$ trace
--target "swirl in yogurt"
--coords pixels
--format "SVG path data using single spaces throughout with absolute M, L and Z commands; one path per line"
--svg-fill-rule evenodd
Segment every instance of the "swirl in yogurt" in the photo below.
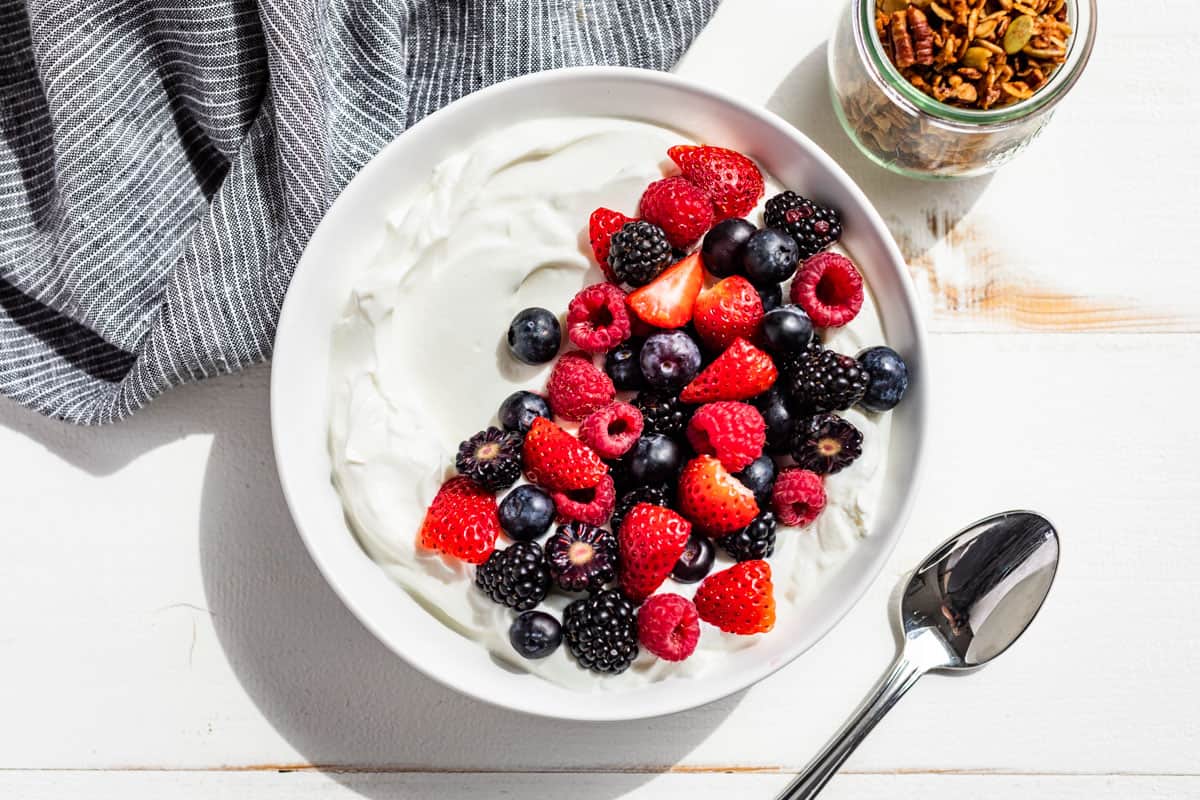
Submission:
M 517 389 L 543 390 L 550 367 L 520 365 L 508 355 L 503 339 L 509 320 L 522 308 L 540 306 L 561 312 L 581 287 L 604 279 L 591 260 L 585 221 L 600 206 L 632 212 L 646 184 L 663 176 L 667 148 L 688 140 L 668 129 L 629 120 L 600 118 L 557 118 L 525 122 L 488 135 L 467 150 L 444 161 L 389 214 L 384 245 L 353 279 L 351 295 L 334 333 L 329 441 L 335 484 L 354 532 L 369 556 L 426 609 L 503 660 L 559 684 L 582 690 L 625 688 L 671 677 L 701 675 L 731 650 L 754 646 L 758 638 L 729 635 L 703 623 L 699 648 L 685 663 L 664 663 L 644 650 L 629 670 L 617 676 L 598 676 L 577 666 L 564 646 L 543 660 L 523 660 L 511 647 L 506 634 L 514 614 L 473 587 L 473 567 L 417 548 L 416 535 L 425 511 L 442 481 L 451 475 L 458 443 L 494 421 L 499 401 Z M 828 505 L 816 523 L 805 531 L 780 527 L 772 565 L 779 623 L 797 613 L 872 527 L 884 480 L 890 434 L 889 418 L 852 409 L 843 414 L 864 433 L 863 455 L 848 468 L 826 480 Z M 827 346 L 848 354 L 885 341 L 877 311 L 870 295 L 853 323 L 826 336 Z M 559 617 L 572 598 L 553 591 L 544 608 Z M 661 590 L 692 596 L 695 588 L 668 580 Z M 780 190 L 767 176 L 767 197 Z M 714 570 L 731 564 L 723 555 Z M 761 207 L 751 217 L 761 222 Z

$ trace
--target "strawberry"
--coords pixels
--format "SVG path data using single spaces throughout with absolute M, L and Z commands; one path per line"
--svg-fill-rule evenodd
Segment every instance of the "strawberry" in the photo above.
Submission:
M 681 168 L 682 174 L 710 196 L 715 213 L 715 222 L 734 217 L 745 217 L 753 210 L 764 193 L 763 175 L 753 161 L 736 151 L 714 146 L 695 146 L 681 145 L 669 149 L 668 156 Z
M 764 560 L 752 560 L 739 563 L 727 569 L 708 576 L 698 588 L 694 600 L 700 618 L 728 633 L 747 635 L 769 632 L 775 625 L 775 604 L 770 565 Z
M 698 254 L 691 254 L 667 269 L 651 283 L 632 292 L 627 298 L 627 303 L 637 317 L 645 323 L 660 328 L 680 328 L 692 319 L 694 306 L 703 284 L 703 268 Z
M 778 371 L 770 356 L 743 338 L 736 338 L 728 348 L 683 389 L 679 397 L 684 403 L 698 404 L 719 400 L 745 400 L 765 392 L 774 384 L 778 376 Z
M 608 254 L 612 235 L 634 219 L 611 209 L 601 207 L 593 211 L 589 220 L 589 239 L 596 259 L 607 280 L 614 283 L 619 282 L 608 263 Z
M 456 476 L 443 484 L 428 509 L 419 532 L 418 540 L 420 547 L 441 552 L 470 563 L 477 564 L 485 562 L 493 550 L 500 528 L 495 497 L 468 477 Z
M 530 481 L 553 491 L 570 491 L 594 488 L 607 473 L 607 467 L 591 449 L 550 420 L 543 417 L 537 417 L 525 437 L 523 448 L 523 460 L 526 476 Z
M 702 291 L 697 299 L 694 317 L 695 328 L 704 343 L 712 350 L 723 350 L 736 338 L 752 339 L 757 332 L 764 315 L 762 300 L 754 286 L 744 277 L 735 275 L 722 280 L 709 289 Z
M 636 603 L 651 595 L 666 579 L 685 549 L 691 530 L 691 523 L 672 510 L 647 503 L 638 503 L 625 516 L 619 531 L 619 578 L 624 593 Z
M 675 176 L 654 182 L 645 191 L 640 201 L 639 213 L 643 219 L 663 229 L 671 246 L 686 251 L 701 238 L 714 223 L 712 204 L 705 192 L 683 176 Z
M 739 530 L 747 525 L 759 512 L 754 492 L 739 482 L 714 456 L 702 455 L 689 462 L 680 475 L 677 492 L 680 511 L 700 530 L 708 535 L 717 536 Z

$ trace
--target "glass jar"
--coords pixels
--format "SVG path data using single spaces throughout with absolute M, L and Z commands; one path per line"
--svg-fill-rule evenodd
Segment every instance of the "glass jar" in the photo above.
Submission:
M 1075 84 L 1090 56 L 1095 36 L 1096 0 L 1067 0 L 1068 19 L 1073 29 L 1066 58 L 1047 82 L 1029 98 L 1007 106 L 983 110 L 965 109 L 942 103 L 911 85 L 896 69 L 880 41 L 875 26 L 876 0 L 850 0 L 848 13 L 841 15 L 827 52 L 834 107 L 846 132 L 869 159 L 892 171 L 918 178 L 955 178 L 991 173 L 1014 157 L 1042 131 L 1057 104 Z

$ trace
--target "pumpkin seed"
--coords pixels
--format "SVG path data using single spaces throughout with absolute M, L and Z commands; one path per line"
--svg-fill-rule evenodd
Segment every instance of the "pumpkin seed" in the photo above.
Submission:
M 1020 52 L 1028 43 L 1033 36 L 1035 25 L 1034 18 L 1026 15 L 1021 15 L 1012 20 L 1004 35 L 1003 45 L 1006 52 L 1010 55 Z
M 963 60 L 963 65 L 967 67 L 982 71 L 986 69 L 990 61 L 992 53 L 986 48 L 977 46 L 967 47 Z

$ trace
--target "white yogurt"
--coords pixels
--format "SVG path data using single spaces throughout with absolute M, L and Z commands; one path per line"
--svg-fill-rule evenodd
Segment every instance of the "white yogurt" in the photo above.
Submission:
M 569 118 L 529 121 L 487 136 L 467 151 L 446 160 L 390 214 L 384 245 L 353 280 L 351 297 L 333 335 L 330 440 L 334 482 L 352 526 L 367 553 L 429 611 L 506 662 L 560 684 L 583 690 L 629 687 L 677 675 L 701 675 L 729 650 L 752 647 L 761 637 L 736 637 L 704 624 L 697 653 L 679 665 L 661 661 L 645 651 L 629 670 L 617 676 L 598 676 L 578 667 L 563 646 L 546 659 L 531 661 L 517 655 L 506 639 L 513 612 L 489 600 L 473 586 L 473 567 L 417 548 L 415 539 L 425 510 L 443 480 L 451 475 L 458 443 L 494 421 L 499 402 L 516 389 L 542 390 L 550 368 L 523 366 L 509 357 L 503 338 L 510 319 L 522 308 L 539 305 L 562 313 L 579 288 L 604 279 L 591 260 L 586 228 L 589 213 L 600 205 L 632 213 L 646 184 L 663 176 L 667 147 L 688 141 L 669 129 L 622 119 Z M 865 435 L 863 455 L 846 470 L 827 479 L 828 506 L 813 527 L 805 530 L 780 528 L 771 562 L 780 625 L 799 610 L 872 527 L 883 483 L 890 432 L 889 418 L 854 410 L 844 413 Z M 877 311 L 869 295 L 860 315 L 848 326 L 826 337 L 829 347 L 848 354 L 884 341 Z M 545 603 L 558 617 L 572 598 L 554 591 Z M 668 581 L 663 590 L 691 596 L 696 588 Z M 780 189 L 768 178 L 767 197 Z

